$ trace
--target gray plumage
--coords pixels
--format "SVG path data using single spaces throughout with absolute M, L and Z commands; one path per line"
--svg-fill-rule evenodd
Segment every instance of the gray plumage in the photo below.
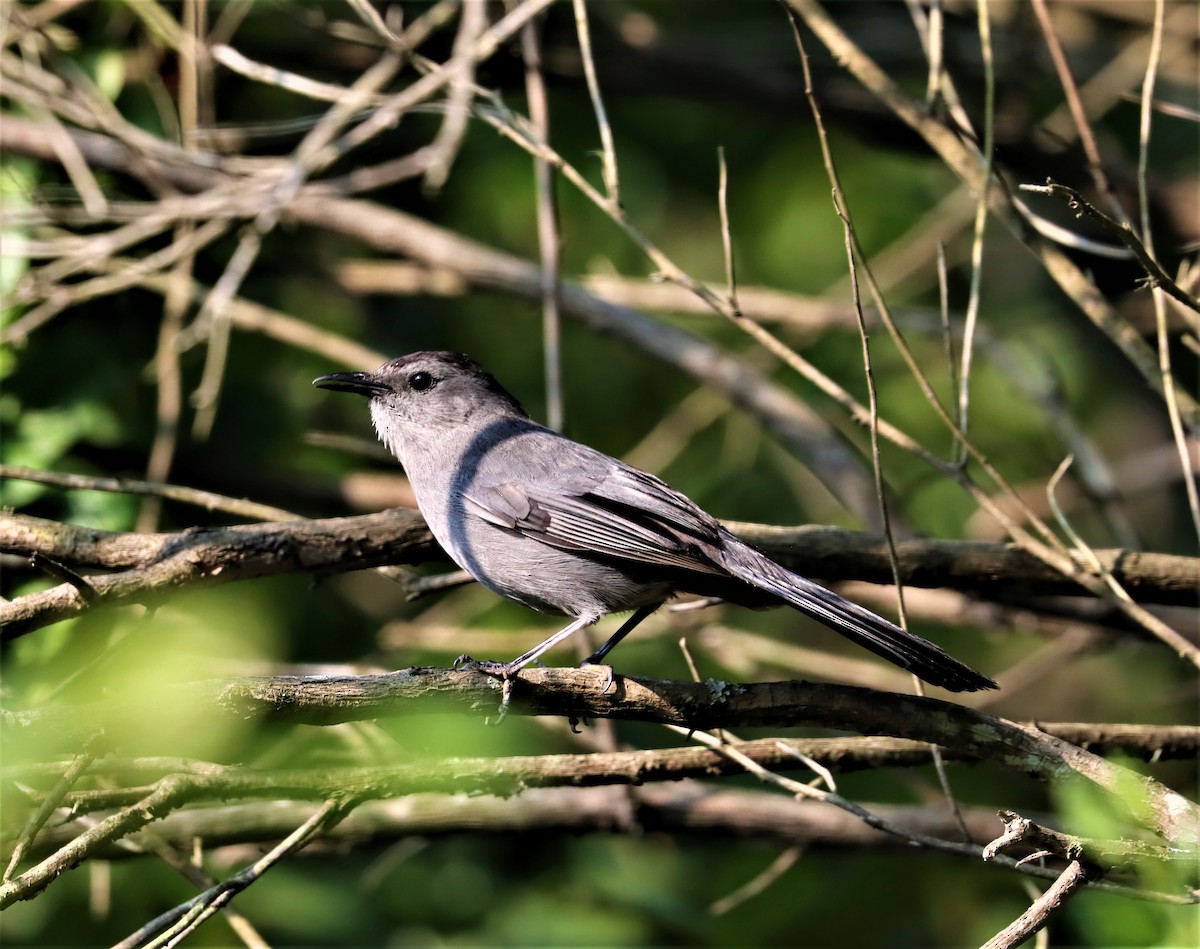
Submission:
M 315 386 L 367 395 L 377 435 L 404 467 L 431 532 L 453 560 L 489 589 L 537 610 L 568 615 L 574 622 L 503 668 L 512 673 L 576 631 L 609 613 L 635 610 L 633 617 L 589 660 L 598 662 L 640 621 L 676 592 L 695 593 L 753 607 L 786 603 L 930 683 L 958 692 L 997 687 L 995 683 L 934 645 L 776 563 L 735 536 L 693 502 L 656 477 L 536 424 L 490 374 L 467 356 L 444 352 L 418 352 L 389 361 L 373 373 L 337 373 L 317 378 Z

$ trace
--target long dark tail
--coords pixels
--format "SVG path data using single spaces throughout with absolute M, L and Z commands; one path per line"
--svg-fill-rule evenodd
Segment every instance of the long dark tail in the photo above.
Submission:
M 973 691 L 998 688 L 995 682 L 950 655 L 934 644 L 905 630 L 810 580 L 789 571 L 730 535 L 726 535 L 724 547 L 717 554 L 719 561 L 731 573 L 755 587 L 775 595 L 793 607 L 896 665 L 912 672 L 928 683 L 953 691 Z

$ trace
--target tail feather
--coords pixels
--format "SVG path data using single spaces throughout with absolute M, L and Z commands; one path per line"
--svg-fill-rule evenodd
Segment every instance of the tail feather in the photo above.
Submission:
M 885 619 L 806 578 L 787 570 L 757 551 L 730 536 L 719 554 L 720 562 L 731 573 L 755 587 L 777 596 L 789 605 L 896 665 L 912 672 L 928 683 L 953 691 L 973 691 L 998 688 L 995 682 L 947 653 L 936 645 L 899 627 Z

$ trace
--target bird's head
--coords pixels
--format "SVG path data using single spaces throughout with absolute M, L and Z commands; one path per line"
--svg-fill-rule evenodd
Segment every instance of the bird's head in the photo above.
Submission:
M 373 372 L 346 372 L 323 375 L 313 381 L 314 386 L 335 391 L 351 392 L 368 397 L 373 422 L 381 440 L 403 462 L 410 443 L 419 442 L 424 449 L 436 448 L 437 440 L 452 437 L 456 429 L 468 424 L 477 425 L 502 417 L 527 417 L 520 404 L 485 370 L 467 355 L 450 352 L 429 351 L 413 353 L 390 360 Z

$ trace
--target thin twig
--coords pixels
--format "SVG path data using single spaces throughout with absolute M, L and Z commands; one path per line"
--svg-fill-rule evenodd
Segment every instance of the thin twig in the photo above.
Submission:
M 732 892 L 710 904 L 708 911 L 711 916 L 722 916 L 764 892 L 784 875 L 803 855 L 804 849 L 799 846 L 792 846 L 783 851 L 762 871 L 753 878 L 740 886 Z
M 1050 195 L 1064 200 L 1070 208 L 1099 222 L 1129 248 L 1147 274 L 1152 286 L 1160 288 L 1192 311 L 1200 313 L 1200 299 L 1181 288 L 1163 269 L 1144 242 L 1149 232 L 1144 226 L 1141 240 L 1128 226 L 1123 225 L 1087 201 L 1077 190 L 1048 179 L 1044 185 L 1020 184 L 1020 190 L 1035 193 Z M 1200 322 L 1193 317 L 1189 321 L 1196 327 L 1200 327 Z
M 602 173 L 606 196 L 613 207 L 620 206 L 620 184 L 613 135 L 606 113 L 596 72 L 591 44 L 590 31 L 585 0 L 573 0 L 573 9 L 580 52 L 587 87 L 596 119 L 601 143 Z
M 1074 460 L 1069 455 L 1060 465 L 1047 484 L 1047 499 L 1056 519 L 1073 544 L 1072 551 L 1088 568 L 1104 582 L 1111 592 L 1114 602 L 1128 615 L 1167 645 L 1180 656 L 1195 665 L 1200 666 L 1200 647 L 1175 630 L 1165 622 L 1135 603 L 1128 592 L 1105 565 L 1101 563 L 1095 552 L 1074 529 L 1058 505 L 1055 496 L 1056 485 Z
M 858 324 L 864 375 L 868 393 L 869 425 L 873 477 L 875 482 L 878 506 L 892 574 L 898 611 L 898 623 L 903 629 L 908 629 L 908 619 L 894 535 L 885 492 L 880 452 L 878 398 L 873 369 L 868 331 L 863 313 L 856 264 L 857 237 L 833 156 L 820 108 L 815 96 L 807 54 L 794 20 L 789 18 L 800 55 L 805 79 L 805 91 L 814 119 L 827 176 L 831 184 L 835 211 L 841 221 L 850 279 L 852 303 Z M 952 791 L 940 751 L 936 745 L 930 745 L 931 756 L 948 803 L 959 824 L 965 840 L 969 837 L 958 803 Z M 915 674 L 912 679 L 919 694 L 924 694 L 924 687 Z
M 475 69 L 477 62 L 473 54 L 474 47 L 487 24 L 487 4 L 481 0 L 468 0 L 461 5 L 460 24 L 452 46 L 451 63 L 463 61 L 462 67 L 454 71 L 445 104 L 444 118 L 433 141 L 428 148 L 428 166 L 425 171 L 424 184 L 427 191 L 436 192 L 445 184 L 466 132 L 474 90 Z M 527 29 L 536 21 L 530 20 L 523 29 Z
M 1114 215 L 1124 223 L 1128 223 L 1128 216 L 1113 192 L 1111 185 L 1104 168 L 1098 145 L 1063 48 L 1057 35 L 1045 0 L 1032 0 L 1032 6 L 1055 68 L 1067 105 L 1084 153 L 1087 167 L 1097 192 L 1105 197 Z
M 1177 401 L 1175 381 L 1172 373 L 1169 337 L 1166 321 L 1166 308 L 1163 290 L 1170 292 L 1166 287 L 1151 290 L 1155 313 L 1158 358 L 1169 419 L 1184 475 L 1184 482 L 1196 538 L 1200 540 L 1200 497 Z M 1141 234 L 1148 257 L 1154 258 L 1150 213 L 1148 178 L 1150 135 L 1152 122 L 1151 104 L 1162 50 L 1164 0 L 1156 0 L 1150 53 L 1142 89 L 1139 131 L 1138 182 Z M 1200 321 L 1191 320 L 1193 329 L 1200 327 Z
M 553 169 L 544 158 L 534 155 L 536 221 L 539 251 L 545 386 L 546 390 L 546 424 L 550 428 L 561 432 L 564 422 L 564 406 L 562 376 L 562 343 L 560 301 L 560 243 L 558 210 Z M 525 84 L 532 125 L 541 140 L 550 141 L 550 111 L 542 69 L 538 21 L 534 19 L 527 23 L 521 30 L 521 45 L 525 66 Z
M 27 481 L 69 489 L 132 494 L 167 499 L 262 521 L 294 520 L 298 516 L 283 509 L 259 503 L 228 497 L 203 490 L 165 483 L 130 479 L 97 477 L 35 469 L 14 465 L 0 464 L 0 479 L 8 478 Z
M 95 754 L 91 749 L 92 741 L 89 745 L 71 760 L 54 786 L 41 800 L 35 810 L 25 822 L 18 834 L 10 859 L 4 871 L 1 883 L 8 883 L 16 869 L 24 858 L 35 838 L 55 809 L 59 807 L 64 798 L 84 771 L 91 765 L 95 758 Z
M 240 872 L 147 924 L 116 945 L 117 949 L 133 949 L 144 944 L 150 949 L 171 949 L 227 904 L 239 893 L 251 885 L 287 856 L 301 849 L 316 836 L 339 822 L 353 807 L 353 802 L 337 798 L 329 800 L 280 844 Z M 145 940 L 159 934 L 149 942 Z
M 971 375 L 982 282 L 983 260 L 988 213 L 989 195 L 993 180 L 995 77 L 988 0 L 976 0 L 977 23 L 984 74 L 984 117 L 982 155 L 982 167 L 980 172 L 971 253 L 970 286 L 961 341 L 957 424 L 964 434 L 970 434 L 969 414 Z M 964 442 L 960 442 L 956 455 L 956 462 L 964 465 L 968 453 Z
M 1072 861 L 1062 872 L 1051 886 L 1033 902 L 1019 918 L 982 945 L 981 949 L 1011 949 L 1022 944 L 1045 927 L 1071 896 L 1088 884 L 1090 874 L 1079 861 Z
M 728 189 L 728 172 L 724 149 L 722 145 L 717 149 L 719 170 L 718 193 L 718 204 L 727 289 L 732 315 L 740 318 L 742 313 L 737 294 L 737 283 L 731 231 L 729 219 L 727 199 Z
M 190 254 L 180 259 L 169 274 L 154 359 L 156 390 L 156 426 L 146 466 L 146 481 L 153 483 L 164 483 L 169 476 L 179 434 L 183 401 L 183 384 L 179 339 L 190 300 L 194 257 Z M 159 497 L 145 496 L 140 507 L 136 528 L 140 533 L 156 530 L 162 505 Z M 194 229 L 192 222 L 183 222 L 178 228 L 178 236 L 184 238 Z
M 278 87 L 313 100 L 332 102 L 340 101 L 346 94 L 345 86 L 317 81 L 302 75 L 253 61 L 235 49 L 225 44 L 218 44 L 211 47 L 210 54 L 217 62 L 234 72 L 258 82 Z M 376 95 L 367 100 L 373 103 L 382 100 L 382 96 Z

